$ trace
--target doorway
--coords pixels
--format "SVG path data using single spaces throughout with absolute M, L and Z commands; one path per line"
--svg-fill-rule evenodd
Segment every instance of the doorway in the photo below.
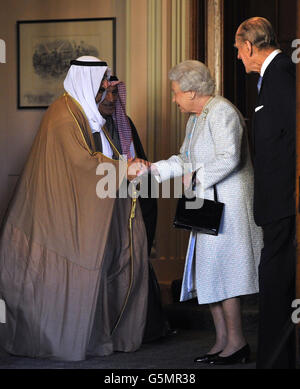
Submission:
M 277 34 L 278 41 L 281 49 L 288 55 L 292 55 L 294 49 L 292 43 L 297 37 L 297 28 L 300 33 L 300 25 L 297 26 L 297 16 L 300 11 L 300 6 L 297 10 L 298 0 L 292 0 L 288 2 L 283 0 L 224 0 L 224 96 L 237 106 L 244 116 L 246 121 L 250 143 L 251 146 L 251 142 L 252 117 L 256 103 L 258 74 L 246 74 L 242 62 L 238 60 L 236 50 L 233 46 L 236 30 L 241 23 L 248 18 L 256 16 L 261 16 L 267 18 L 272 24 Z M 298 262 L 297 275 L 297 288 L 296 295 L 299 299 L 300 293 L 300 276 L 299 255 L 297 251 Z M 300 328 L 298 325 L 297 336 L 297 364 L 300 365 L 300 355 L 299 351 L 300 341 Z M 299 216 L 297 214 L 297 237 L 299 243 L 300 221 Z M 297 188 L 297 209 L 300 209 L 298 204 L 299 188 Z M 300 176 L 300 165 L 298 160 L 298 169 L 297 176 Z M 300 141 L 299 139 L 297 149 L 300 150 Z M 298 128 L 300 124 L 298 120 Z
M 300 0 L 259 0 L 221 0 L 222 4 L 223 48 L 218 48 L 223 51 L 223 95 L 235 105 L 242 113 L 246 121 L 251 152 L 251 146 L 252 118 L 257 98 L 257 88 L 258 74 L 246 74 L 243 63 L 237 59 L 237 53 L 234 47 L 235 35 L 238 26 L 245 20 L 251 17 L 260 16 L 267 18 L 272 24 L 277 34 L 278 41 L 281 49 L 288 55 L 292 55 L 294 48 L 291 43 L 296 39 L 300 37 Z M 298 157 L 297 162 L 297 183 L 296 187 L 297 209 L 299 209 L 297 216 L 297 241 L 300 242 L 300 161 Z M 194 0 L 198 5 L 198 10 L 205 15 L 205 30 L 207 33 L 207 10 L 211 0 Z M 297 70 L 297 87 L 298 91 L 297 106 L 298 126 L 300 134 L 300 63 Z M 195 42 L 196 46 L 195 59 L 206 62 L 205 52 L 201 46 Z M 296 296 L 300 299 L 300 260 L 298 259 L 297 264 L 297 289 Z M 298 326 L 298 339 L 297 343 L 298 349 L 298 366 L 300 363 L 300 323 Z M 300 151 L 300 135 L 297 140 L 297 150 Z M 297 254 L 297 258 L 300 258 L 300 245 L 298 243 Z M 206 36 L 206 47 L 209 43 L 208 38 Z M 201 29 L 202 25 L 196 28 L 204 33 Z M 202 23 L 198 21 L 199 26 Z
M 285 0 L 242 0 L 225 0 L 224 5 L 224 97 L 228 98 L 232 103 L 236 105 L 245 117 L 249 133 L 251 136 L 252 116 L 256 103 L 258 74 L 246 74 L 242 62 L 237 59 L 237 54 L 236 50 L 233 46 L 235 39 L 235 33 L 239 25 L 248 18 L 256 16 L 261 16 L 267 18 L 272 24 L 276 32 L 280 47 L 286 54 L 291 55 L 293 49 L 292 42 L 297 37 L 297 0 L 289 0 L 288 5 Z

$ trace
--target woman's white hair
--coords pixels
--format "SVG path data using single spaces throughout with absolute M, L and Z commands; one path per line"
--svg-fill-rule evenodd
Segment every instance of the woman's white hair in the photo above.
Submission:
M 215 83 L 211 76 L 210 72 L 207 66 L 201 62 L 196 60 L 187 60 L 178 64 L 172 68 L 169 72 L 169 78 L 170 80 L 178 82 L 181 90 L 185 92 L 188 91 L 193 91 L 197 93 L 197 95 L 210 96 L 214 94 L 215 87 Z

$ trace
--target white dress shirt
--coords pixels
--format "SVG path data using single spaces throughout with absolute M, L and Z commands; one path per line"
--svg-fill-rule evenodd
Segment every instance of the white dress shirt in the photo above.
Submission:
M 277 55 L 280 53 L 281 53 L 281 51 L 280 49 L 276 49 L 266 58 L 261 68 L 260 75 L 262 78 L 268 66 L 276 56 Z

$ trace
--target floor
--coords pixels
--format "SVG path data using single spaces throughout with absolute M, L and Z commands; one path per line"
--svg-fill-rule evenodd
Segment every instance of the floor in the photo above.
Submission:
M 104 357 L 92 358 L 84 361 L 76 362 L 66 362 L 8 356 L 3 355 L 0 359 L 0 369 L 149 369 L 153 370 L 158 369 L 170 369 L 174 370 L 181 369 L 202 369 L 207 369 L 211 370 L 216 369 L 255 369 L 256 334 L 252 331 L 247 331 L 246 336 L 252 350 L 252 359 L 249 364 L 218 367 L 211 366 L 204 364 L 195 364 L 193 361 L 195 357 L 208 351 L 209 347 L 214 343 L 214 332 L 207 330 L 184 330 L 180 329 L 177 334 L 168 336 L 160 340 L 142 345 L 138 351 L 131 353 L 117 353 Z

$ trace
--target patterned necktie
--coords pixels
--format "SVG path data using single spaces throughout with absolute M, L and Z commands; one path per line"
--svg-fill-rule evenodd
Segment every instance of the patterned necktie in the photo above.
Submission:
M 262 77 L 260 76 L 257 84 L 258 92 L 259 94 L 260 92 L 260 91 L 262 83 Z

